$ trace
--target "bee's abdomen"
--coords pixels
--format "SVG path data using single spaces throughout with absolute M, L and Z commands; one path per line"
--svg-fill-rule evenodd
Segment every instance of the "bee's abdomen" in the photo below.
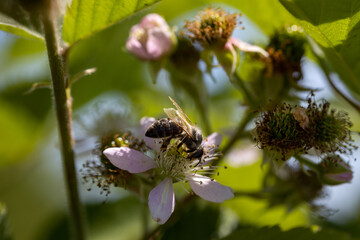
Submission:
M 176 136 L 182 133 L 183 129 L 180 127 L 173 121 L 170 119 L 164 118 L 156 121 L 148 128 L 145 134 L 145 136 L 153 138 L 163 138 L 172 136 Z

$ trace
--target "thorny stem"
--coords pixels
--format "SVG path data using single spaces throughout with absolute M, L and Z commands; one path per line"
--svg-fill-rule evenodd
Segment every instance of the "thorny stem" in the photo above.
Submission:
M 73 148 L 73 141 L 71 133 L 71 99 L 67 93 L 68 92 L 65 86 L 67 79 L 67 75 L 62 57 L 60 51 L 59 41 L 57 33 L 57 29 L 55 19 L 50 15 L 52 14 L 48 12 L 44 13 L 42 21 L 45 35 L 45 39 L 49 62 L 51 73 L 55 107 L 59 131 L 60 136 L 64 175 L 66 183 L 72 230 L 74 235 L 74 239 L 81 240 L 86 239 L 85 226 L 85 218 L 84 218 L 79 196 L 75 164 L 75 160 Z
M 224 156 L 233 146 L 244 133 L 245 128 L 250 121 L 256 116 L 256 113 L 250 110 L 248 110 L 245 114 L 245 115 L 240 122 L 238 127 L 237 129 L 225 147 L 221 151 Z M 215 163 L 214 164 L 215 166 Z

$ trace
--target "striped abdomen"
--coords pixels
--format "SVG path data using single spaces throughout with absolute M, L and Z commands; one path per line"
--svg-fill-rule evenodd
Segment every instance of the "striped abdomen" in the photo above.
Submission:
M 148 128 L 145 134 L 145 136 L 153 138 L 175 137 L 183 133 L 183 129 L 170 119 L 167 118 L 163 118 L 156 121 L 150 126 Z

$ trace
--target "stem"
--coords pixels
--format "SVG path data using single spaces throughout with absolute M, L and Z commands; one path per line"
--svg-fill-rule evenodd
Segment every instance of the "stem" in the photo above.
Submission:
M 249 105 L 253 105 L 255 102 L 251 94 L 248 90 L 243 81 L 238 75 L 239 74 L 234 73 L 232 76 L 236 81 L 233 83 L 237 86 L 238 86 L 243 93 L 245 97 L 246 101 Z M 231 77 L 230 75 L 229 78 Z
M 325 73 L 326 78 L 331 86 L 335 91 L 337 93 L 346 101 L 359 112 L 360 112 L 360 105 L 359 107 L 358 103 L 354 102 L 353 100 L 349 98 L 340 91 L 336 86 L 330 76 L 326 71 L 324 71 Z
M 336 93 L 338 94 L 347 102 L 359 112 L 360 112 L 360 107 L 359 103 L 358 103 L 354 101 L 348 97 L 338 89 L 336 85 L 334 83 L 330 76 L 330 74 L 324 61 L 322 58 L 318 57 L 317 59 L 318 59 L 320 65 L 323 70 L 327 80 Z
M 319 171 L 319 169 L 318 165 L 310 160 L 299 155 L 296 155 L 295 158 L 302 164 L 306 165 L 310 168 L 317 171 L 318 169 Z
M 247 111 L 245 114 L 245 115 L 240 122 L 238 127 L 236 131 L 225 147 L 224 147 L 222 151 L 221 151 L 224 156 L 233 146 L 244 133 L 245 128 L 250 121 L 254 118 L 256 114 L 255 112 Z
M 44 29 L 46 46 L 51 72 L 55 107 L 59 131 L 60 135 L 63 166 L 67 190 L 72 230 L 73 230 L 74 238 L 79 240 L 86 239 L 83 213 L 78 191 L 74 152 L 73 149 L 73 141 L 71 133 L 71 97 L 67 95 L 67 90 L 65 86 L 67 75 L 64 67 L 64 63 L 60 51 L 59 40 L 57 34 L 56 24 L 53 18 L 49 12 L 45 12 L 42 20 Z

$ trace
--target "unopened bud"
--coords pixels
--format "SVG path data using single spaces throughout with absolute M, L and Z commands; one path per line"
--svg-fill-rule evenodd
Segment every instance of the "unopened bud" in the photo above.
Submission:
M 176 37 L 175 35 L 166 22 L 160 15 L 156 14 L 149 14 L 143 18 L 140 23 L 136 25 L 131 28 L 130 35 L 127 41 L 126 46 L 127 50 L 133 54 L 133 55 L 142 60 L 155 61 L 160 59 L 165 56 L 170 54 L 176 44 Z
M 344 161 L 340 156 L 336 155 L 330 155 L 326 157 L 325 157 L 319 165 L 321 181 L 325 184 L 330 185 L 337 185 L 351 182 L 351 181 L 353 177 L 353 173 L 349 164 Z

